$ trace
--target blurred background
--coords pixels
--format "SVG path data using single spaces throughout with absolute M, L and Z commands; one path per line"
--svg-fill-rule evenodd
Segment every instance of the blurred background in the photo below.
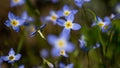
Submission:
M 22 56 L 20 60 L 16 62 L 17 65 L 24 64 L 25 66 L 25 68 L 43 68 L 40 66 L 44 65 L 43 60 L 41 57 L 40 52 L 43 49 L 47 49 L 49 53 L 49 57 L 46 59 L 48 60 L 55 65 L 58 62 L 62 61 L 66 63 L 66 64 L 71 63 L 75 64 L 74 65 L 74 68 L 120 68 L 120 63 L 119 56 L 120 58 L 120 53 L 117 54 L 114 58 L 115 61 L 111 63 L 110 57 L 104 60 L 107 61 L 105 62 L 108 67 L 104 67 L 104 66 L 102 63 L 103 58 L 102 57 L 100 48 L 90 50 L 89 53 L 89 54 L 85 52 L 80 49 L 78 38 L 79 40 L 82 33 L 87 33 L 83 28 L 78 31 L 72 31 L 71 34 L 70 41 L 75 44 L 76 50 L 70 54 L 70 57 L 68 58 L 61 57 L 59 60 L 59 58 L 55 58 L 50 55 L 52 46 L 37 33 L 35 36 L 31 37 L 30 38 L 29 33 L 31 32 L 27 31 L 28 27 L 21 27 L 20 31 L 18 32 L 14 31 L 13 29 L 8 27 L 4 25 L 5 22 L 8 18 L 8 12 L 12 12 L 16 15 L 20 16 L 25 9 L 27 11 L 29 16 L 33 17 L 35 20 L 34 22 L 30 22 L 37 26 L 41 26 L 44 22 L 44 19 L 41 20 L 41 17 L 45 17 L 49 15 L 50 10 L 54 10 L 57 11 L 61 9 L 65 4 L 73 7 L 73 8 L 78 10 L 78 12 L 75 16 L 75 20 L 74 21 L 78 23 L 82 26 L 86 25 L 86 30 L 88 30 L 94 20 L 94 17 L 88 12 L 84 9 L 90 9 L 98 16 L 102 18 L 106 17 L 104 16 L 110 16 L 113 12 L 113 14 L 117 14 L 120 13 L 120 7 L 118 7 L 116 6 L 120 4 L 120 1 L 118 0 L 91 0 L 91 1 L 84 4 L 82 8 L 80 8 L 75 5 L 73 0 L 60 0 L 56 3 L 54 3 L 50 0 L 26 0 L 26 3 L 23 5 L 22 6 L 10 7 L 10 0 L 1 0 L 0 3 L 0 55 L 8 55 L 10 48 L 14 48 L 14 49 L 16 53 L 19 48 L 19 46 L 23 45 L 22 46 L 20 49 L 19 53 L 23 55 Z M 58 37 L 63 28 L 57 25 L 53 25 L 53 23 L 48 23 L 47 25 L 42 32 L 45 37 L 46 37 L 50 34 L 57 35 Z M 95 32 L 93 32 L 92 30 L 88 32 L 89 34 L 87 35 L 91 36 L 91 40 L 89 39 L 88 41 L 90 45 L 91 45 L 95 44 L 97 36 L 92 36 L 92 35 L 96 35 Z M 6 62 L 3 62 L 2 65 L 3 67 L 1 68 L 10 68 L 11 65 Z M 111 46 L 111 50 L 110 54 L 113 54 L 112 50 L 113 50 Z M 50 68 L 46 65 L 43 67 L 48 68 Z M 91 33 L 92 31 L 93 33 L 93 34 Z M 89 62 L 89 66 L 88 64 Z

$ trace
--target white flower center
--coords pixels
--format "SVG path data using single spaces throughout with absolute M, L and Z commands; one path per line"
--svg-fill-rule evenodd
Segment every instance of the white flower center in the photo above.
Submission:
M 64 15 L 67 16 L 70 14 L 70 11 L 66 10 L 68 11 L 64 11 Z
M 99 27 L 103 27 L 105 25 L 104 22 L 99 22 L 98 25 Z
M 18 23 L 18 21 L 14 19 L 14 20 L 11 21 L 11 25 L 14 26 L 18 26 L 19 21 Z
M 21 0 L 12 0 L 16 3 L 20 1 Z
M 9 55 L 9 60 L 13 61 L 15 58 L 15 56 L 11 55 L 10 57 Z
M 66 44 L 67 43 L 63 40 L 58 40 L 57 42 L 57 46 L 60 48 L 64 48 Z
M 51 18 L 52 21 L 54 21 L 58 18 L 57 17 L 56 15 L 52 15 Z

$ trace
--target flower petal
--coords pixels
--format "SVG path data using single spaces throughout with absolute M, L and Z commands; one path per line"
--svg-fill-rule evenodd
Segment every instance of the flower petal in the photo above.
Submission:
M 53 48 L 52 51 L 52 55 L 53 57 L 57 57 L 61 55 L 59 53 L 60 51 L 61 50 L 54 48 Z
M 11 26 L 10 21 L 8 19 L 5 23 L 6 26 L 9 27 Z
M 10 21 L 14 19 L 15 17 L 15 15 L 13 13 L 9 12 L 8 15 L 8 17 Z
M 75 48 L 74 44 L 70 43 L 68 43 L 66 47 L 66 51 L 68 52 L 72 52 Z
M 3 56 L 1 57 L 4 61 L 8 61 L 9 60 L 9 56 Z
M 78 24 L 76 23 L 73 23 L 73 25 L 72 29 L 74 30 L 78 30 L 82 27 Z
M 63 26 L 64 26 L 65 20 L 61 19 L 58 19 L 57 21 L 58 25 Z
M 70 14 L 66 17 L 67 19 L 67 21 L 69 21 L 73 22 L 74 20 L 74 15 L 72 13 Z
M 62 37 L 66 39 L 69 39 L 70 33 L 70 29 L 68 29 L 64 28 L 62 32 L 60 33 L 60 37 Z
M 15 60 L 19 60 L 21 58 L 21 54 L 17 54 L 15 57 Z
M 13 27 L 13 28 L 17 33 L 19 31 L 19 27 Z
M 50 44 L 54 46 L 55 42 L 57 39 L 57 37 L 53 35 L 48 35 L 47 39 Z
M 63 6 L 63 11 L 69 10 L 69 7 L 66 5 Z
M 11 48 L 8 55 L 15 55 L 15 53 L 13 49 L 14 48 Z
M 59 65 L 60 68 L 65 68 L 66 67 L 65 64 L 61 63 Z

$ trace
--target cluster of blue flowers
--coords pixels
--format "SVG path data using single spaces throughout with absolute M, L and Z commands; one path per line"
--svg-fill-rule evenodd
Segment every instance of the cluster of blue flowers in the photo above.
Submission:
M 69 40 L 71 36 L 70 37 L 71 31 L 72 30 L 80 30 L 82 28 L 80 24 L 74 22 L 75 16 L 77 14 L 78 10 L 72 8 L 67 5 L 64 5 L 62 9 L 58 11 L 51 10 L 50 13 L 50 15 L 46 16 L 45 19 L 46 22 L 51 22 L 55 25 L 59 25 L 59 26 L 63 27 L 63 29 L 59 35 L 58 37 L 54 35 L 51 35 L 51 34 L 47 36 L 47 40 L 52 47 L 51 53 L 53 57 L 58 57 L 62 56 L 65 57 L 69 57 L 69 53 L 73 52 L 75 49 L 75 45 Z M 28 24 L 32 24 L 27 22 L 32 22 L 35 20 L 32 17 L 28 16 L 27 11 L 25 11 L 19 16 L 14 15 L 12 12 L 10 12 L 8 14 L 8 20 L 6 20 L 5 25 L 8 27 L 13 27 L 11 28 L 17 32 L 19 32 L 21 26 L 25 26 L 25 28 Z M 98 26 L 101 30 L 103 32 L 108 32 L 111 27 L 111 21 L 109 17 L 105 17 L 103 21 L 102 18 L 98 17 L 99 16 L 96 16 L 95 20 L 91 26 L 94 27 L 94 26 Z M 16 54 L 15 56 L 15 53 L 13 49 L 14 48 L 11 48 L 8 54 L 8 56 L 1 56 L 0 60 L 0 64 L 4 61 L 8 61 L 8 63 L 12 63 L 11 64 L 15 62 L 16 61 L 20 60 L 21 56 L 21 54 Z M 78 40 L 75 41 L 79 41 L 80 45 L 80 47 L 83 51 L 87 52 L 91 49 L 95 49 L 100 47 L 100 45 L 97 41 L 95 45 L 91 47 L 87 47 L 87 42 L 84 35 L 81 35 L 81 38 Z M 41 33 L 39 34 L 43 37 L 41 38 L 45 38 L 41 32 L 41 30 L 47 25 L 45 24 L 41 25 L 43 26 L 37 27 L 34 25 L 31 27 L 30 26 L 31 31 L 30 35 L 33 36 L 37 33 L 35 32 Z M 47 56 L 48 58 L 48 51 L 46 50 L 42 50 L 40 53 L 41 56 L 48 65 L 48 66 L 53 67 L 54 67 L 50 62 L 45 59 Z M 10 0 L 11 2 L 11 7 L 13 7 L 19 5 L 23 5 L 25 2 L 25 0 Z M 90 0 L 74 0 L 75 5 L 79 7 L 80 8 L 82 7 L 85 2 L 90 2 Z M 60 68 L 73 68 L 74 66 L 74 64 L 73 63 L 66 65 L 65 64 L 61 62 L 59 65 Z M 59 1 L 57 0 L 51 0 L 55 3 Z M 18 68 L 24 68 L 24 65 L 23 65 Z

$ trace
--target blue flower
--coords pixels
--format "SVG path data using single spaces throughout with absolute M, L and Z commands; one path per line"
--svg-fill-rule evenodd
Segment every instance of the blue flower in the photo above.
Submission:
M 40 52 L 40 56 L 43 58 L 47 58 L 49 54 L 48 55 L 48 50 L 44 49 L 43 48 Z
M 23 19 L 25 23 L 24 22 L 25 25 L 29 23 L 27 22 L 33 22 L 34 20 L 32 17 L 28 16 L 28 15 L 27 11 L 24 11 L 21 16 L 21 19 Z
M 62 35 L 58 38 L 57 37 L 53 35 L 49 35 L 47 38 L 49 43 L 53 46 L 52 53 L 53 56 L 58 56 L 62 55 L 66 57 L 67 57 L 67 54 L 65 53 L 69 53 L 73 51 L 75 47 L 74 46 L 71 42 L 68 42 L 68 38 Z
M 100 47 L 100 46 L 99 42 L 98 44 L 97 42 L 96 45 L 91 48 L 95 49 Z
M 76 5 L 77 6 L 81 8 L 84 3 L 86 2 L 90 2 L 92 0 L 74 0 L 74 1 Z
M 0 58 L 0 68 L 2 68 L 2 64 L 3 60 L 1 56 Z
M 73 23 L 74 19 L 74 15 L 72 14 L 70 14 L 66 19 L 68 20 L 66 21 L 62 19 L 59 19 L 57 20 L 58 24 L 59 25 L 64 27 L 63 32 L 63 34 L 69 34 L 70 33 L 70 29 L 74 30 L 78 30 L 82 27 L 78 24 L 77 23 Z
M 87 48 L 87 43 L 86 43 L 84 35 L 83 36 L 82 34 L 81 39 L 79 39 L 80 45 L 80 47 L 83 51 L 88 52 L 89 50 L 88 46 Z
M 74 68 L 74 65 L 72 63 L 67 65 L 66 65 L 62 63 L 60 63 L 59 66 L 61 68 Z
M 101 28 L 102 32 L 106 32 L 110 29 L 111 23 L 111 22 L 109 18 L 110 17 L 106 17 L 105 16 L 104 21 L 99 17 L 97 17 L 97 21 L 92 24 L 92 26 L 96 26 L 97 25 Z
M 59 0 L 50 0 L 54 3 L 55 3 L 59 2 Z
M 11 7 L 13 7 L 19 5 L 23 5 L 25 2 L 25 0 L 10 0 L 11 5 L 10 3 Z
M 67 16 L 71 14 L 75 14 L 79 11 L 77 10 L 73 10 L 69 7 L 66 5 L 64 5 L 62 11 L 59 11 L 59 15 L 67 17 Z
M 14 62 L 19 60 L 21 58 L 21 54 L 16 54 L 15 56 L 15 53 L 13 49 L 14 48 L 11 48 L 8 54 L 8 56 L 2 56 L 2 58 L 4 61 L 8 61 L 8 63 L 14 63 Z
M 56 12 L 52 10 L 50 12 L 50 16 L 48 16 L 44 19 L 47 21 L 50 21 L 54 23 L 54 24 L 58 23 L 55 21 L 61 16 L 59 11 L 57 12 Z
M 17 68 L 24 68 L 24 65 L 21 65 Z
M 19 26 L 23 25 L 24 21 L 24 20 L 21 19 L 13 14 L 14 13 L 9 12 L 8 15 L 9 21 L 8 19 L 5 23 L 6 26 L 11 27 L 16 31 L 18 32 L 19 30 Z

